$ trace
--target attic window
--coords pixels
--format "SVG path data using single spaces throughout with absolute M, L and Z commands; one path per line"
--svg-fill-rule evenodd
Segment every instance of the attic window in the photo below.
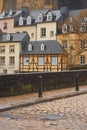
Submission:
M 47 15 L 47 21 L 52 21 L 52 13 L 50 11 Z
M 11 36 L 9 35 L 11 34 L 7 34 L 7 41 L 10 41 Z
M 87 17 L 84 17 L 84 22 L 87 22 Z
M 41 45 L 41 51 L 44 51 L 45 50 L 45 46 L 43 42 Z
M 10 9 L 9 15 L 12 16 L 13 15 L 13 11 L 11 10 Z
M 81 26 L 80 31 L 83 32 L 87 30 L 86 23 L 84 22 L 82 22 Z
M 70 23 L 69 27 L 69 31 L 71 32 L 75 31 L 73 29 L 73 27 Z
M 41 14 L 39 14 L 38 18 L 38 22 L 42 22 L 43 20 L 43 15 Z
M 29 44 L 28 46 L 28 50 L 31 51 L 33 50 L 33 48 L 32 44 Z
M 27 25 L 30 25 L 31 23 L 31 17 L 29 15 L 27 18 Z
M 62 27 L 62 33 L 67 33 L 67 25 L 65 23 Z
M 2 15 L 4 18 L 6 16 L 6 12 L 3 12 Z
M 23 18 L 21 16 L 19 19 L 19 25 L 23 25 Z

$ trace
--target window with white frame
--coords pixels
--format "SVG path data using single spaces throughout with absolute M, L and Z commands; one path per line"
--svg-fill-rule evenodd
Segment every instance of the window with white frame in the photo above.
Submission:
M 45 46 L 43 42 L 41 45 L 41 51 L 44 51 L 45 50 Z
M 28 44 L 28 51 L 32 51 L 33 47 L 32 44 Z
M 5 65 L 5 56 L 0 56 L 0 65 Z
M 73 27 L 70 23 L 69 27 L 69 31 L 72 32 L 74 31 Z
M 81 56 L 80 57 L 80 64 L 83 65 L 85 64 L 85 56 L 83 55 Z
M 41 28 L 41 37 L 46 37 L 46 28 Z
M 15 57 L 14 56 L 10 56 L 9 59 L 9 65 L 14 65 L 15 63 Z
M 85 48 L 85 42 L 86 41 L 82 40 L 80 42 L 80 47 L 81 49 Z
M 19 25 L 23 25 L 23 17 L 20 17 L 19 20 Z
M 0 46 L 0 53 L 5 53 L 5 46 Z
M 47 21 L 52 21 L 52 13 L 50 11 L 47 15 Z
M 38 65 L 44 65 L 44 57 L 38 57 Z
M 65 23 L 62 27 L 62 33 L 67 33 L 67 25 Z
M 56 57 L 52 57 L 52 65 L 58 65 L 58 58 Z
M 14 53 L 15 51 L 15 45 L 10 45 L 9 48 L 9 53 Z
M 7 41 L 10 41 L 11 38 L 10 34 L 7 34 Z
M 29 64 L 29 60 L 28 57 L 24 57 L 23 60 L 23 65 L 28 65 Z
M 85 22 L 82 22 L 81 26 L 80 31 L 83 32 L 87 31 L 87 27 Z
M 31 17 L 29 15 L 27 18 L 27 25 L 30 25 L 31 23 Z
M 38 18 L 38 22 L 42 22 L 43 20 L 43 15 L 41 14 L 39 14 Z

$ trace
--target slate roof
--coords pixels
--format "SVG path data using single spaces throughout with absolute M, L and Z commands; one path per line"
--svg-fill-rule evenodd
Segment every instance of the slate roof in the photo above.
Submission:
M 19 15 L 22 14 L 22 13 L 21 9 L 20 11 L 13 11 L 13 13 L 14 14 L 10 15 L 10 10 L 9 12 L 5 12 L 4 10 L 5 16 L 3 16 L 3 11 L 1 15 L 0 13 L 0 19 L 5 19 L 14 18 Z
M 49 40 L 45 41 L 34 41 L 30 42 L 33 47 L 33 49 L 31 51 L 27 50 L 26 51 L 22 51 L 21 54 L 63 54 L 65 51 L 62 47 L 58 42 L 59 41 L 53 40 Z M 44 51 L 41 51 L 41 44 L 43 43 L 45 47 Z
M 39 22 L 38 22 L 38 16 L 39 16 L 39 14 L 42 14 L 44 18 L 44 20 L 41 22 L 40 23 L 43 23 L 43 22 L 49 22 L 49 21 L 47 21 L 47 15 L 49 12 L 52 12 L 53 16 L 54 17 L 52 21 L 57 21 L 61 16 L 60 10 L 53 10 L 52 11 L 48 9 L 36 10 L 35 11 L 31 11 L 28 16 L 31 16 L 32 19 L 33 19 L 33 21 L 31 25 L 33 24 L 38 24 Z M 27 21 L 27 17 L 23 17 L 24 20 L 25 20 L 25 23 L 22 25 L 21 26 L 31 26 L 26 24 L 26 21 Z M 15 26 L 20 26 L 18 23 L 18 22 L 16 22 Z M 17 21 L 19 21 L 19 17 Z M 50 21 L 51 22 L 51 21 Z
M 7 40 L 8 33 L 4 33 L 0 34 L 0 43 L 14 42 L 22 42 L 26 36 L 29 37 L 27 33 L 25 32 L 23 33 L 12 33 L 8 34 L 10 35 L 10 40 Z

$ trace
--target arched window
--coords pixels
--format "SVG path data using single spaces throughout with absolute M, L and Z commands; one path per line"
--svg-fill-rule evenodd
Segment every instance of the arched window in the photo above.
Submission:
M 33 47 L 32 44 L 29 44 L 28 46 L 28 50 L 31 51 L 32 51 Z
M 13 15 L 13 11 L 11 10 L 10 9 L 9 15 L 12 16 Z
M 73 28 L 72 24 L 70 24 L 69 27 L 69 31 L 72 32 L 74 31 Z
M 23 25 L 23 17 L 20 17 L 19 20 L 19 25 Z
M 11 34 L 7 34 L 7 41 L 10 41 L 11 36 L 9 35 Z
M 29 15 L 27 18 L 27 25 L 30 25 L 31 23 L 31 17 Z
M 38 17 L 38 22 L 42 22 L 43 20 L 43 15 L 40 13 Z
M 41 51 L 44 51 L 45 50 L 45 46 L 43 42 L 41 45 Z
M 47 15 L 47 21 L 52 21 L 52 13 L 50 11 Z
M 86 24 L 85 22 L 84 22 L 82 22 L 81 26 L 80 31 L 83 32 L 87 31 L 86 27 L 87 29 Z
M 65 23 L 62 27 L 62 33 L 67 33 L 67 25 Z

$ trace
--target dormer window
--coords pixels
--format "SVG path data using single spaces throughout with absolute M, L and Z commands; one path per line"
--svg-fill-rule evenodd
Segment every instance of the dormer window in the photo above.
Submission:
M 23 25 L 23 17 L 20 17 L 19 20 L 19 25 Z
M 62 28 L 62 33 L 67 33 L 67 25 L 65 23 Z
M 44 51 L 45 50 L 45 46 L 43 42 L 41 45 L 41 51 Z
M 84 22 L 87 22 L 87 17 L 84 17 Z
M 9 35 L 11 34 L 7 34 L 7 41 L 10 41 L 11 36 Z
M 43 15 L 41 14 L 39 14 L 38 18 L 38 22 L 42 22 L 43 20 Z
M 5 18 L 6 14 L 5 10 L 2 14 L 3 18 L 4 16 Z
M 71 32 L 75 31 L 73 29 L 73 26 L 71 25 L 69 25 L 69 31 Z
M 29 15 L 27 18 L 27 25 L 30 25 L 31 23 L 31 17 Z
M 28 47 L 28 51 L 32 51 L 33 49 L 33 48 L 32 44 L 29 44 Z
M 87 31 L 86 27 L 86 23 L 84 22 L 82 22 L 81 26 L 80 31 L 83 32 Z
M 13 12 L 14 11 L 10 10 L 9 15 L 12 16 Z
M 52 21 L 52 13 L 50 11 L 47 15 L 47 21 Z

